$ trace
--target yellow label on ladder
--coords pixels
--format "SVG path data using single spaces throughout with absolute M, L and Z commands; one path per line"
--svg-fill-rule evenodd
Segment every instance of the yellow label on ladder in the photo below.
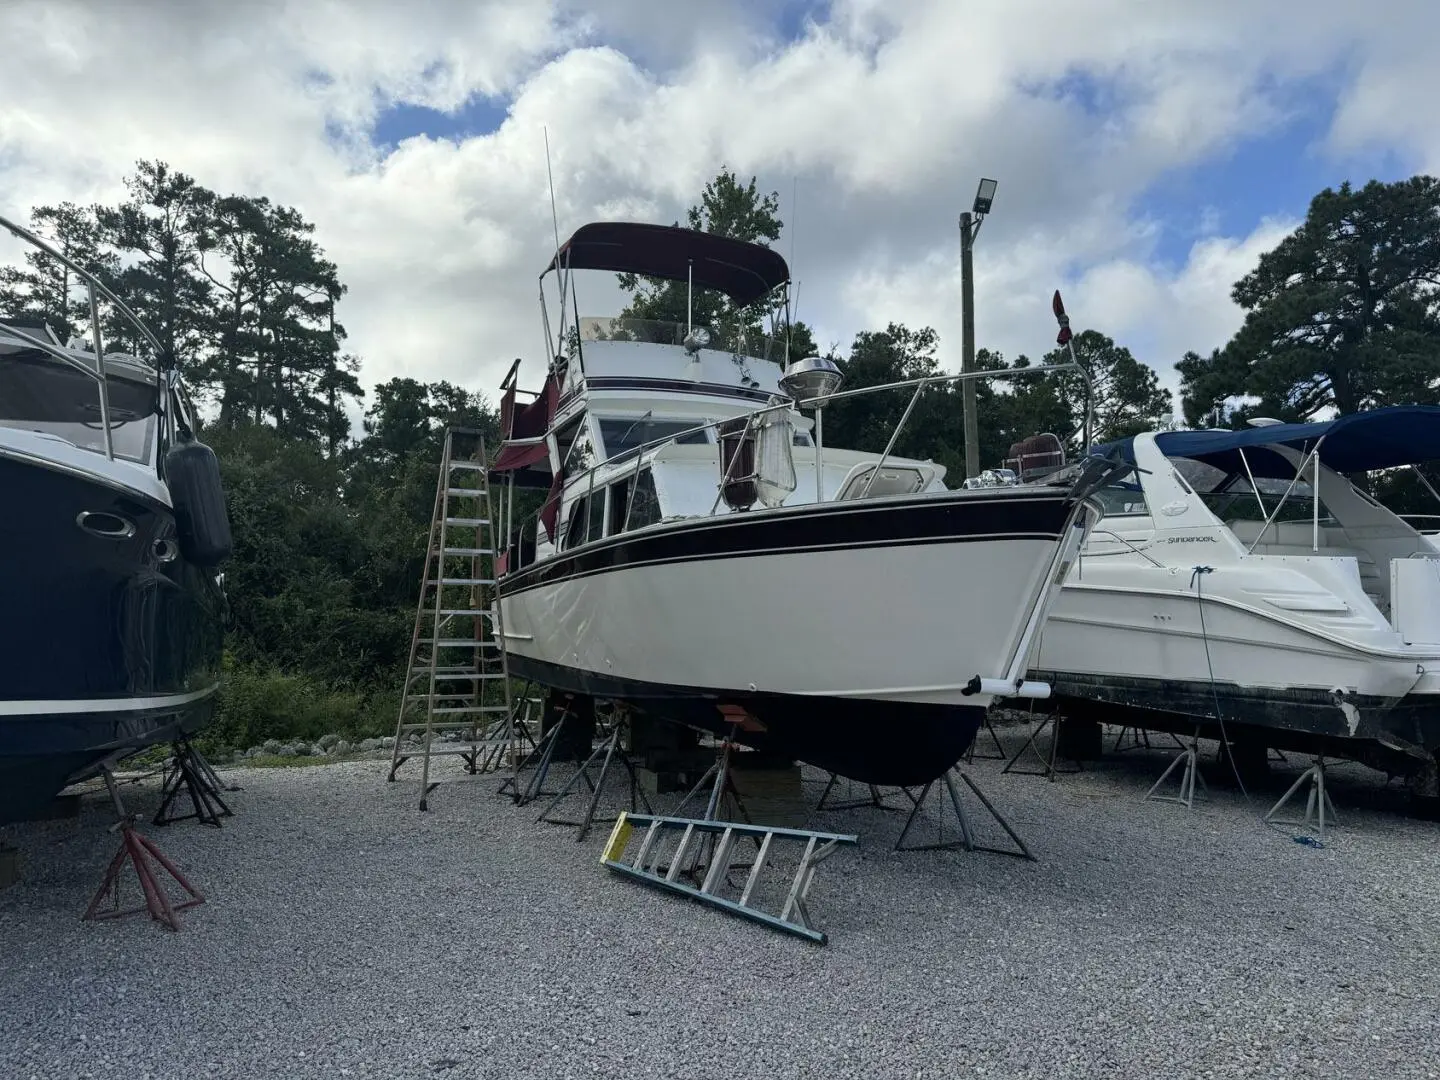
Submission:
M 601 863 L 618 860 L 625 848 L 633 830 L 633 825 L 628 820 L 626 812 L 621 811 L 615 823 L 601 856 Z

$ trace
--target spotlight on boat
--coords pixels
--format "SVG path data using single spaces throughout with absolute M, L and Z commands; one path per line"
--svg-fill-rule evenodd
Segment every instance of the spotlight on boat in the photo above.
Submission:
M 700 349 L 709 345 L 711 338 L 710 332 L 702 327 L 693 327 L 685 336 L 682 342 L 685 351 L 693 357 Z
M 787 366 L 779 384 L 782 390 L 793 400 L 803 408 L 816 400 L 837 392 L 843 383 L 844 375 L 833 362 L 823 357 L 813 356 L 794 361 Z

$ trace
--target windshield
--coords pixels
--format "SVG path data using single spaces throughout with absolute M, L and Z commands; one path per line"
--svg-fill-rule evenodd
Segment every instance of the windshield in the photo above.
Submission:
M 672 437 L 695 427 L 704 422 L 700 420 L 685 420 L 625 417 L 621 418 L 599 418 L 600 432 L 606 458 L 613 457 L 645 444 Z M 709 441 L 707 430 L 691 431 L 676 441 L 685 444 L 705 444 Z
M 0 357 L 0 427 L 54 434 L 84 449 L 104 453 L 104 434 L 100 419 L 99 389 L 96 380 L 36 351 Z M 112 442 L 115 456 L 149 465 L 153 451 L 157 394 L 155 385 L 112 375 L 107 379 Z
M 580 316 L 578 340 L 581 344 L 599 341 L 622 341 L 679 346 L 684 344 L 687 333 L 686 323 L 676 321 L 614 317 Z M 723 320 L 713 323 L 693 323 L 701 348 L 734 353 L 757 358 L 768 358 L 775 340 L 757 324 L 749 324 L 736 320 Z M 570 347 L 573 353 L 574 333 L 572 329 Z

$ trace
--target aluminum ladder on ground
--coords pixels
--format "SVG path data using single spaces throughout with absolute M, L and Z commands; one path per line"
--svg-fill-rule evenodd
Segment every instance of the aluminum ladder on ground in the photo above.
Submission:
M 472 429 L 453 427 L 446 430 L 423 572 L 388 779 L 394 781 L 399 767 L 413 756 L 422 759 L 419 809 L 427 810 L 432 756 L 460 755 L 473 774 L 483 753 L 497 758 L 516 741 L 501 613 L 495 591 L 496 538 L 483 434 Z M 436 738 L 457 731 L 458 740 Z M 418 734 L 418 746 L 409 740 Z
M 621 812 L 604 849 L 600 862 L 610 870 L 658 889 L 669 891 L 824 945 L 828 935 L 813 926 L 806 901 L 817 865 L 834 853 L 839 845 L 856 845 L 858 838 L 852 835 L 694 819 Z M 756 887 L 777 841 L 805 843 L 778 915 L 759 908 Z M 697 865 L 704 839 L 719 836 L 698 887 L 680 878 L 697 874 Z M 736 864 L 733 860 L 735 841 L 749 839 L 759 844 L 752 864 Z M 721 894 L 733 869 L 750 869 L 736 899 Z M 636 828 L 643 829 L 641 843 L 633 858 L 625 858 L 625 850 Z M 663 842 L 664 835 L 680 832 L 679 842 L 672 848 Z

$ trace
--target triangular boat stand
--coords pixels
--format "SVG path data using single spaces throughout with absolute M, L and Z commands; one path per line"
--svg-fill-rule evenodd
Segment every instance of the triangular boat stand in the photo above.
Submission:
M 909 789 L 902 789 L 913 800 L 913 808 L 895 845 L 895 851 L 912 851 L 961 850 L 986 852 L 1037 861 L 1020 836 L 968 775 L 957 766 L 946 772 L 941 778 L 960 831 L 958 839 L 945 840 L 943 824 L 939 827 L 940 840 L 927 844 L 906 844 L 906 839 L 936 783 L 932 781 L 923 787 L 918 796 L 911 795 Z M 970 789 L 993 819 L 997 822 L 1018 848 L 1014 850 L 977 843 L 974 830 L 955 779 L 957 775 Z M 946 816 L 942 805 L 941 820 Z
M 987 710 L 983 723 L 982 731 L 989 736 L 995 747 L 995 753 L 977 753 L 977 748 L 980 741 L 980 731 L 973 739 L 964 759 L 967 763 L 972 764 L 977 757 L 983 760 L 1005 760 L 1007 756 L 1004 746 L 993 726 Z
M 567 722 L 573 714 L 573 698 L 568 698 L 557 722 L 536 741 L 531 738 L 531 750 L 522 758 L 516 755 L 514 771 L 497 789 L 497 794 L 510 794 L 517 806 L 523 806 L 537 798 L 554 794 L 543 789 L 557 746 L 561 745 Z M 530 733 L 526 722 L 531 714 L 528 700 L 520 723 L 529 739 Z M 529 776 L 522 788 L 520 784 L 521 775 L 529 770 Z M 590 783 L 588 775 L 585 782 Z
M 1020 775 L 1039 775 L 1053 781 L 1056 775 L 1082 771 L 1083 767 L 1077 760 L 1070 769 L 1060 769 L 1058 749 L 1063 718 L 1059 713 L 1048 713 L 1043 715 L 1041 722 L 1031 733 L 1027 740 L 1002 769 L 1002 774 L 1013 773 Z M 1035 744 L 1037 739 L 1048 728 L 1053 728 L 1048 757 L 1042 756 Z M 1016 767 L 1021 759 L 1028 751 L 1042 767 L 1038 769 Z
M 577 842 L 584 841 L 596 820 L 597 808 L 618 751 L 619 762 L 629 775 L 630 811 L 637 811 L 637 803 L 644 806 L 646 813 L 651 813 L 653 809 L 640 785 L 638 775 L 628 755 L 619 745 L 627 723 L 624 713 L 619 713 L 615 718 L 610 732 L 548 804 L 538 817 L 537 821 L 578 827 Z M 591 796 L 583 817 L 577 822 L 550 817 L 562 799 L 567 797 L 582 777 L 590 788 Z M 596 781 L 590 781 L 588 770 L 603 754 L 603 760 Z M 618 820 L 614 817 L 599 819 L 603 824 Z
M 1178 802 L 1188 809 L 1193 808 L 1197 781 L 1204 797 L 1208 797 L 1208 788 L 1199 770 L 1199 730 L 1198 726 L 1190 746 L 1183 747 L 1147 793 L 1145 800 Z M 1156 793 L 1175 771 L 1183 766 L 1180 776 L 1180 787 L 1178 795 L 1160 795 Z
M 175 865 L 148 839 L 135 829 L 133 816 L 126 813 L 109 767 L 102 772 L 119 820 L 112 830 L 121 832 L 121 845 L 108 867 L 101 885 L 82 918 L 93 921 L 119 918 L 148 911 L 151 918 L 176 931 L 180 929 L 177 912 L 205 903 L 204 898 Z M 145 901 L 142 906 L 120 910 L 121 875 L 127 861 L 134 868 Z M 172 900 L 160 874 L 162 869 L 186 892 L 187 897 L 178 902 Z M 109 909 L 101 910 L 108 899 Z
M 1313 823 L 1316 827 L 1318 838 L 1323 841 L 1327 822 L 1338 826 L 1341 822 L 1326 788 L 1326 768 L 1324 758 L 1317 755 L 1312 763 L 1268 812 L 1264 820 L 1269 824 L 1297 826 L 1307 828 Z M 1275 816 L 1299 793 L 1302 786 L 1307 786 L 1305 817 L 1300 821 L 1280 819 Z
M 221 817 L 234 816 L 220 795 L 223 783 L 203 755 L 191 745 L 186 737 L 181 736 L 173 743 L 173 756 L 167 770 L 162 788 L 162 802 L 152 820 L 153 825 L 163 826 L 172 822 L 195 819 L 201 824 L 221 828 Z M 172 808 L 182 793 L 187 794 L 193 810 L 190 814 L 172 814 Z
M 868 797 L 852 798 L 837 802 L 826 802 L 842 778 L 838 774 L 832 773 L 814 809 L 815 813 L 824 812 L 834 812 L 865 808 L 870 808 L 896 812 L 905 808 L 888 804 L 877 785 L 871 784 L 864 785 L 869 791 Z M 847 780 L 847 792 L 853 792 L 855 783 Z

